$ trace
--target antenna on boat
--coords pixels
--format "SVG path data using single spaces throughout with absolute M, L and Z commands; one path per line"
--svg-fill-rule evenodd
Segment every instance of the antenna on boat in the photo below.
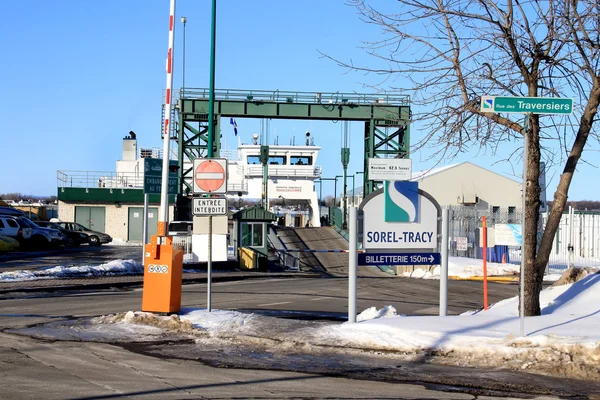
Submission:
M 307 131 L 305 135 L 306 137 L 306 146 L 309 146 L 310 144 L 310 132 Z

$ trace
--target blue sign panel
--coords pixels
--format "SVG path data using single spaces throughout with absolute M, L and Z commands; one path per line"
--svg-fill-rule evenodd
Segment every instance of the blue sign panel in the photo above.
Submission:
M 358 253 L 358 264 L 365 266 L 390 265 L 439 265 L 441 262 L 441 258 L 440 253 L 430 253 L 425 252 L 421 253 Z

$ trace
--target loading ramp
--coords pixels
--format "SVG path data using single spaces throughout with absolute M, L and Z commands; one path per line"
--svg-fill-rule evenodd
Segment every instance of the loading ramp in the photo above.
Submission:
M 310 227 L 304 228 L 282 227 L 276 227 L 277 235 L 288 250 L 307 250 L 320 251 L 329 250 L 332 252 L 299 252 L 297 253 L 302 262 L 312 266 L 316 269 L 326 271 L 329 275 L 337 277 L 347 277 L 349 257 L 348 253 L 336 252 L 330 250 L 349 250 L 348 241 L 335 230 L 331 227 Z M 358 276 L 363 277 L 391 277 L 391 275 L 382 271 L 376 267 L 358 267 Z

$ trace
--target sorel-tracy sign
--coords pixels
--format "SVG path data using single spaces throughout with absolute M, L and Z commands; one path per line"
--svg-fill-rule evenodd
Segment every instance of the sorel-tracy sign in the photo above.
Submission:
M 419 190 L 416 182 L 386 181 L 383 190 L 376 191 L 365 198 L 360 207 L 363 213 L 363 249 L 367 250 L 416 249 L 428 249 L 433 250 L 437 249 L 438 243 L 439 222 L 438 217 L 441 212 L 439 204 L 427 193 Z

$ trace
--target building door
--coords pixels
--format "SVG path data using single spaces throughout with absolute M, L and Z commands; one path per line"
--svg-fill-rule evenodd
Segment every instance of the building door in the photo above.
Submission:
M 101 232 L 105 232 L 105 207 L 75 206 L 75 222 L 76 222 L 92 230 Z
M 144 220 L 143 215 L 144 210 L 143 207 L 129 207 L 128 224 L 128 241 L 133 241 L 142 242 L 143 228 L 143 224 Z M 157 234 L 158 218 L 158 208 L 148 208 L 148 237 Z

